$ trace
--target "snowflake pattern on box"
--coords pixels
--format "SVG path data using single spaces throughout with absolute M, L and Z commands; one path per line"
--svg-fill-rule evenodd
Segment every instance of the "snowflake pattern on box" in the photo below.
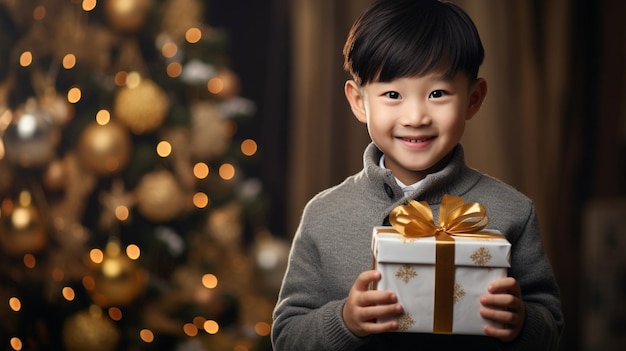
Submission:
M 461 300 L 466 294 L 466 293 L 462 288 L 460 284 L 455 284 L 453 294 L 453 303 L 455 304 Z
M 483 266 L 488 263 L 491 259 L 492 257 L 488 249 L 484 247 L 480 247 L 480 248 L 473 252 L 473 253 L 470 257 L 474 263 L 475 264 L 479 266 Z
M 405 331 L 409 330 L 411 326 L 415 323 L 415 320 L 412 318 L 410 313 L 405 312 L 397 319 L 398 323 L 398 331 Z
M 415 270 L 412 266 L 407 264 L 403 264 L 396 273 L 395 275 L 398 279 L 402 280 L 405 284 L 409 282 L 409 281 L 417 276 L 417 274 Z

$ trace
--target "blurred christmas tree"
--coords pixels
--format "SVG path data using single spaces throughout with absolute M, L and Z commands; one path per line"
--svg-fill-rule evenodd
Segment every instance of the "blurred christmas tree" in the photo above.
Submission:
M 0 342 L 5 350 L 208 350 L 268 350 L 271 313 L 286 261 L 288 245 L 268 232 L 264 218 L 269 206 L 259 180 L 245 177 L 246 166 L 259 162 L 256 141 L 238 133 L 238 127 L 254 116 L 254 103 L 240 96 L 240 83 L 235 72 L 229 69 L 227 32 L 203 22 L 204 7 L 201 0 L 0 0 Z

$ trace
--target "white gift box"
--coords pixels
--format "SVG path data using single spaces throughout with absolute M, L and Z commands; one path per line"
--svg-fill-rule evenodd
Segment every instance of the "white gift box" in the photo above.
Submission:
M 434 236 L 417 238 L 408 238 L 398 233 L 392 226 L 381 226 L 373 228 L 372 247 L 374 258 L 374 268 L 382 272 L 382 279 L 376 283 L 375 289 L 392 291 L 397 294 L 399 302 L 404 307 L 404 314 L 398 318 L 400 332 L 418 332 L 452 334 L 463 334 L 484 335 L 484 326 L 493 323 L 480 316 L 480 296 L 486 293 L 488 285 L 495 280 L 507 276 L 507 271 L 510 266 L 510 244 L 502 235 L 488 238 L 454 237 L 454 281 L 453 290 L 449 293 L 453 300 L 450 305 L 452 315 L 444 318 L 451 318 L 452 323 L 451 330 L 440 330 L 434 327 L 435 309 L 436 240 Z M 485 231 L 491 233 L 500 234 L 493 231 Z

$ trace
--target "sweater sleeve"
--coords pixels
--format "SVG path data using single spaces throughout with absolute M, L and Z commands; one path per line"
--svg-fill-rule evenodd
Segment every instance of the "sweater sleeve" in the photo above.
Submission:
M 511 267 L 509 274 L 517 280 L 521 288 L 525 309 L 526 316 L 523 328 L 517 339 L 512 342 L 501 344 L 503 350 L 556 350 L 564 324 L 561 309 L 559 292 L 551 265 L 544 251 L 534 207 L 531 206 L 528 218 L 520 233 L 515 237 L 509 238 L 512 242 Z
M 346 297 L 334 298 L 328 293 L 320 271 L 323 266 L 316 241 L 307 231 L 306 218 L 308 214 L 305 208 L 305 214 L 293 240 L 289 261 L 273 316 L 272 343 L 275 351 L 306 350 L 314 351 L 331 350 L 354 350 L 365 341 L 348 330 L 343 321 L 342 312 Z

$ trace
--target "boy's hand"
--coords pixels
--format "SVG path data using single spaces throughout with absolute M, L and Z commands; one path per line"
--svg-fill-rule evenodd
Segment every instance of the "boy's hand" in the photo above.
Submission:
M 480 313 L 482 317 L 501 324 L 500 328 L 489 325 L 485 327 L 485 333 L 489 336 L 494 337 L 506 342 L 514 340 L 519 334 L 523 326 L 525 318 L 525 309 L 521 294 L 521 290 L 516 280 L 510 277 L 495 280 L 488 288 L 488 294 L 482 296 L 480 300 L 482 306 Z
M 372 334 L 381 333 L 394 330 L 398 328 L 398 321 L 392 321 L 381 323 L 377 323 L 376 319 L 390 317 L 401 314 L 403 310 L 401 305 L 397 303 L 397 297 L 394 293 L 387 291 L 382 291 L 368 290 L 369 284 L 381 279 L 381 272 L 374 270 L 369 270 L 360 274 L 353 285 L 343 309 L 343 319 L 348 329 L 358 336 L 362 337 Z

